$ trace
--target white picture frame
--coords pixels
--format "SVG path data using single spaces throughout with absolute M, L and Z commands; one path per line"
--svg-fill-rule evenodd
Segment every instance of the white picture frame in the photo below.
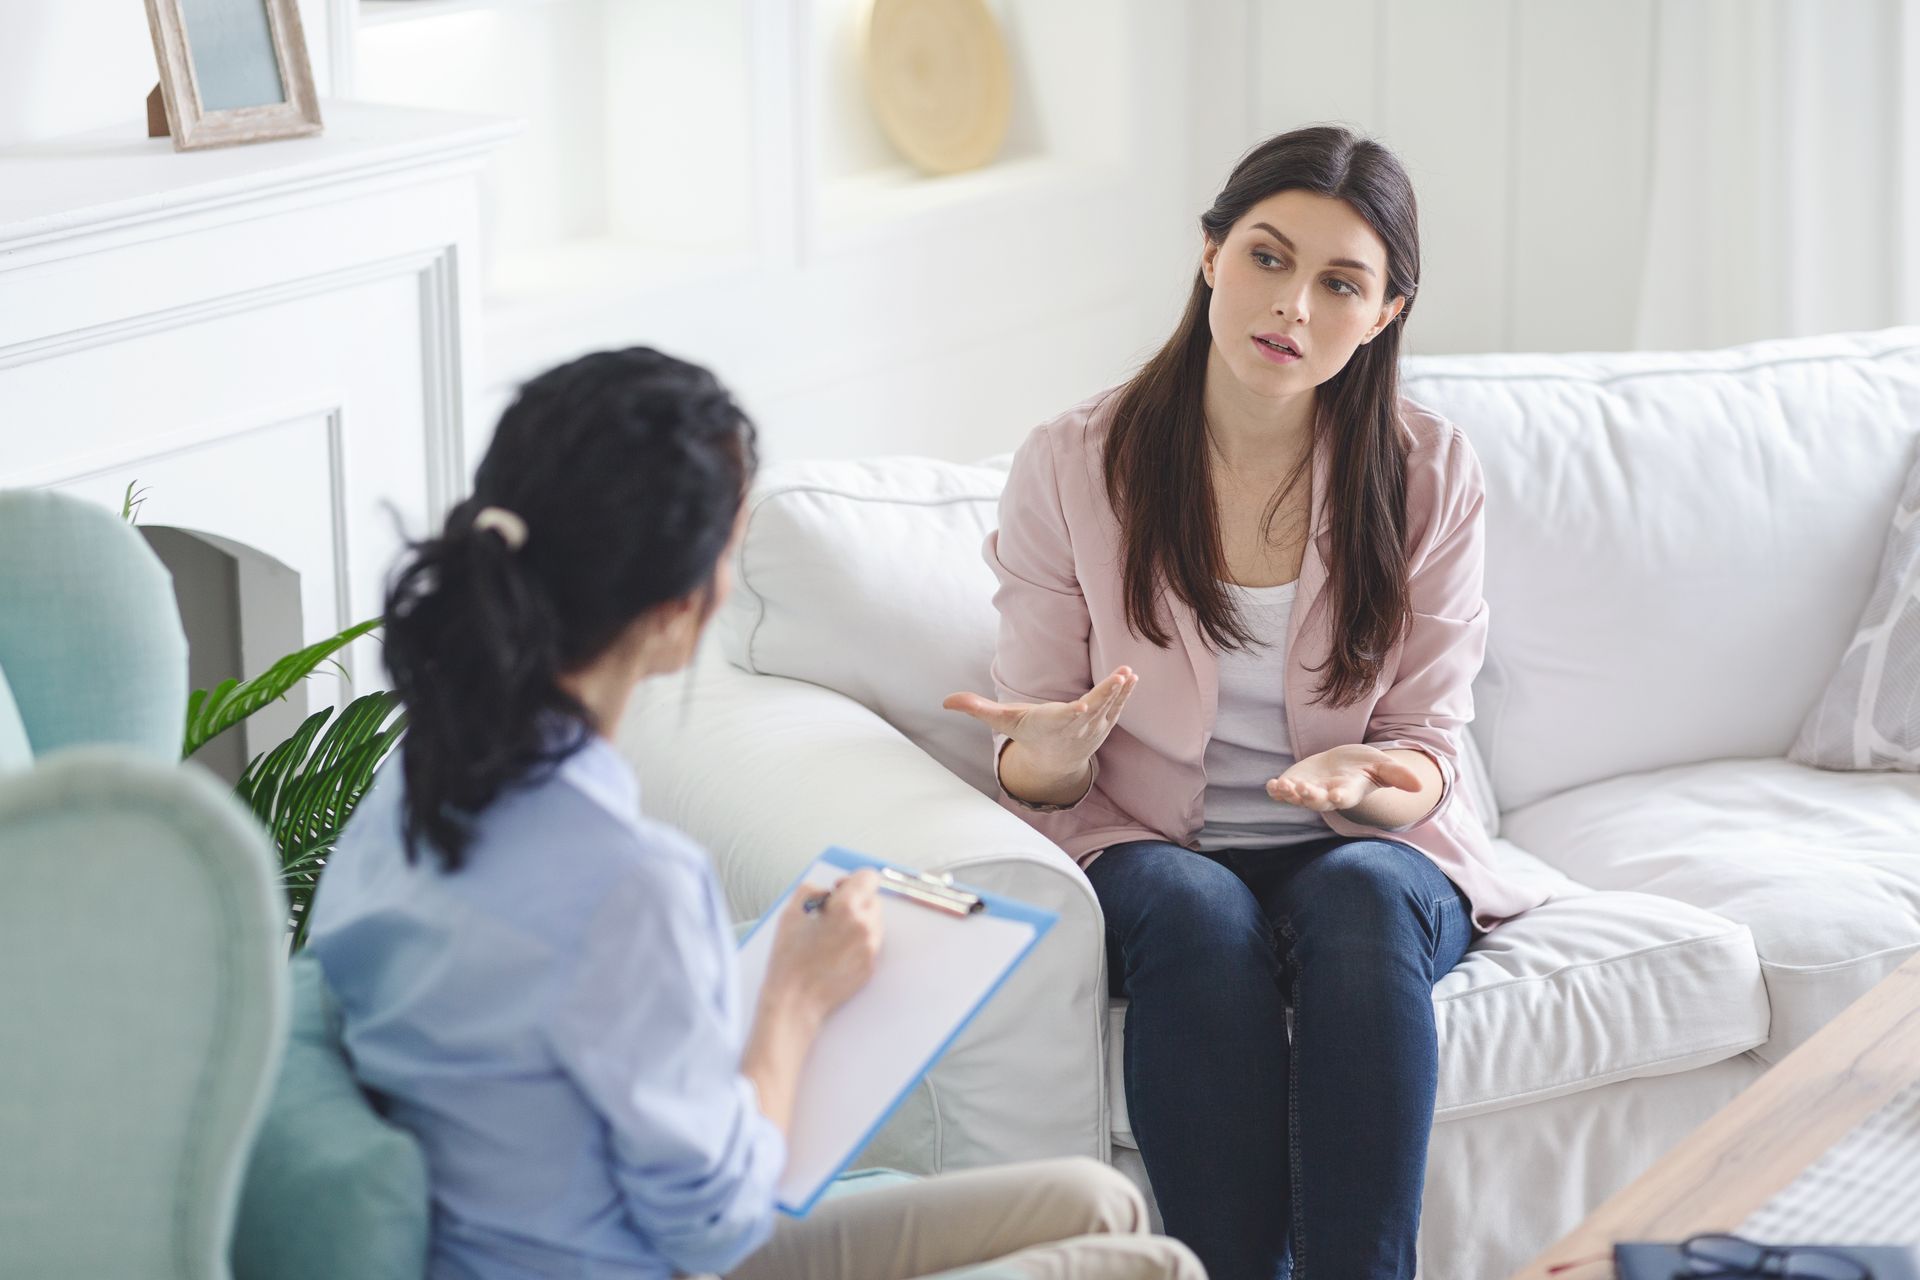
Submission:
M 297 0 L 145 0 L 160 76 L 158 93 L 175 150 L 180 151 L 314 135 L 323 127 Z

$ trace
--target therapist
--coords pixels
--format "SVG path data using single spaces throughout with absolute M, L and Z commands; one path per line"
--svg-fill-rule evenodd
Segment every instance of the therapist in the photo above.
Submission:
M 665 1277 L 678 1273 L 861 1280 L 928 1275 L 997 1259 L 1008 1276 L 1201 1277 L 1185 1246 L 1148 1234 L 1140 1195 L 1115 1171 L 1083 1157 L 973 1171 L 826 1200 L 804 1220 L 774 1219 L 797 1077 L 825 1017 L 868 981 L 882 937 L 873 873 L 844 879 L 819 913 L 784 912 L 758 1007 L 741 1009 L 728 912 L 705 853 L 681 832 L 643 816 L 636 778 L 609 741 L 638 682 L 684 668 L 731 583 L 728 564 L 756 461 L 754 427 L 709 372 L 645 348 L 591 354 L 528 382 L 502 419 L 468 498 L 402 561 L 386 598 L 385 655 L 409 730 L 344 831 L 316 894 L 310 946 L 343 1005 L 345 1043 L 360 1081 L 425 1151 L 432 1203 L 431 1278 Z

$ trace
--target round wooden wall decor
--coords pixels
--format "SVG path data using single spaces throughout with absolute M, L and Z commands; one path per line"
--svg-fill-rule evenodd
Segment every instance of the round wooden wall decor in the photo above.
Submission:
M 984 166 L 994 158 L 1006 138 L 1011 112 L 1011 83 L 1006 51 L 997 22 L 984 0 L 874 0 L 866 24 L 865 62 L 871 99 L 884 133 L 918 167 L 930 173 L 951 173 Z

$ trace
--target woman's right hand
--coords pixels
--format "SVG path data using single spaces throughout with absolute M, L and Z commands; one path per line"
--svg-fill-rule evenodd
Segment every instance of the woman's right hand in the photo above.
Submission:
M 753 1024 L 741 1060 L 741 1074 L 753 1083 L 762 1112 L 784 1133 L 790 1134 L 793 1105 L 800 1073 L 825 1018 L 865 986 L 875 968 L 882 932 L 877 873 L 867 868 L 836 883 L 820 910 L 807 913 L 803 903 L 816 892 L 804 886 L 793 896 L 776 921 L 774 941 Z
M 1114 727 L 1139 677 L 1123 665 L 1074 702 L 998 702 L 970 692 L 950 694 L 941 704 L 946 709 L 967 714 L 1020 744 L 1037 768 L 1071 774 L 1091 761 Z
M 857 993 L 872 976 L 883 937 L 877 873 L 865 868 L 836 883 L 820 910 L 807 913 L 803 903 L 815 893 L 802 886 L 781 913 L 769 962 L 767 990 L 800 1002 L 806 1010 L 822 1019 Z

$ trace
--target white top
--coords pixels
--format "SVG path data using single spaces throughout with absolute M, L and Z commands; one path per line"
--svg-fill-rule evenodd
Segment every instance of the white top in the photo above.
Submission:
M 1200 849 L 1265 848 L 1326 836 L 1330 830 L 1318 813 L 1272 800 L 1264 785 L 1295 763 L 1284 698 L 1288 628 L 1298 582 L 1272 587 L 1250 588 L 1231 583 L 1223 584 L 1257 642 L 1249 649 L 1223 651 L 1219 656 L 1217 717 L 1204 757 L 1206 780 L 1203 826 L 1195 841 Z

